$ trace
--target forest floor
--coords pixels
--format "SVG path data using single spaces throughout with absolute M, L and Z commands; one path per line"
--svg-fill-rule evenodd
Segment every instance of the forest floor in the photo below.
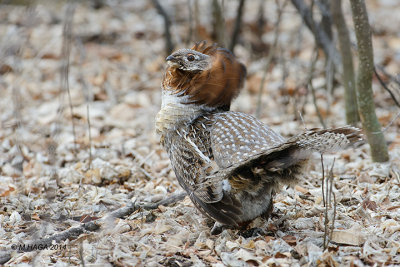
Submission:
M 154 123 L 161 101 L 160 85 L 165 66 L 165 45 L 163 20 L 148 0 L 130 1 L 115 1 L 98 9 L 80 4 L 68 10 L 65 3 L 41 2 L 32 7 L 1 5 L 0 13 L 0 265 L 11 266 L 41 265 L 132 266 L 166 266 L 327 265 L 400 265 L 400 109 L 375 77 L 373 86 L 377 115 L 384 129 L 391 160 L 386 163 L 372 163 L 367 144 L 330 155 L 324 155 L 324 165 L 331 173 L 334 198 L 325 210 L 321 187 L 323 174 L 318 154 L 297 186 L 282 189 L 275 197 L 273 215 L 269 220 L 257 219 L 246 230 L 227 229 L 217 236 L 210 235 L 210 221 L 197 211 L 188 197 L 171 204 L 162 201 L 183 192 L 176 179 L 154 129 Z M 265 1 L 263 35 L 257 34 L 258 1 L 247 1 L 243 17 L 243 29 L 234 53 L 247 66 L 248 74 L 245 87 L 231 109 L 255 115 L 260 100 L 260 119 L 285 137 L 290 137 L 308 128 L 321 127 L 307 82 L 311 75 L 318 106 L 325 124 L 332 127 L 345 125 L 343 87 L 334 81 L 334 89 L 326 90 L 326 62 L 321 51 L 314 70 L 310 71 L 316 49 L 311 35 L 290 3 L 284 8 L 276 48 L 272 47 L 277 10 L 274 1 Z M 373 34 L 375 63 L 385 70 L 378 69 L 389 89 L 400 99 L 400 3 L 396 0 L 371 0 L 367 2 Z M 193 35 L 189 35 L 188 1 L 161 1 L 172 18 L 172 37 L 178 48 L 192 46 L 193 40 L 211 38 L 211 20 L 210 1 L 200 1 L 198 22 Z M 235 16 L 236 2 L 225 1 L 226 36 L 230 35 Z M 71 43 L 63 42 L 63 27 L 73 18 Z M 258 94 L 270 52 L 275 54 L 266 74 L 261 100 Z M 351 33 L 353 29 L 348 3 L 344 4 Z M 324 233 L 328 226 L 330 241 L 324 251 Z M 69 71 L 61 71 L 70 54 Z M 24 251 L 20 245 L 31 245 L 32 251 Z M 257 233 L 250 230 L 251 226 L 262 230 Z

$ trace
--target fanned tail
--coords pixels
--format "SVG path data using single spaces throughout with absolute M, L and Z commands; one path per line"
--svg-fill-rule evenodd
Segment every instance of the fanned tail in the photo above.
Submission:
M 344 127 L 329 129 L 325 129 L 321 130 L 313 129 L 292 138 L 288 140 L 288 143 L 295 143 L 298 147 L 322 153 L 327 152 L 334 152 L 363 141 L 361 130 L 357 128 L 350 126 L 344 126 Z
M 290 183 L 296 182 L 299 175 L 303 170 L 303 168 L 313 152 L 318 152 L 323 153 L 328 152 L 332 152 L 340 150 L 363 141 L 361 130 L 351 126 L 346 126 L 338 128 L 321 130 L 319 129 L 313 129 L 291 138 L 285 142 L 275 147 L 266 150 L 243 161 L 239 167 L 231 168 L 227 176 L 234 175 L 239 175 L 248 170 L 252 170 L 253 174 L 271 180 L 271 183 L 277 182 Z

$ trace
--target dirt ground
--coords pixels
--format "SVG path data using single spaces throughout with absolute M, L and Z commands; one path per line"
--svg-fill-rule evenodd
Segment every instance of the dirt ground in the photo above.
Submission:
M 165 66 L 164 21 L 149 0 L 130 1 L 106 1 L 105 5 L 96 7 L 88 3 L 72 5 L 65 2 L 40 1 L 30 6 L 1 4 L 0 12 L 0 264 L 7 266 L 81 265 L 88 266 L 279 266 L 400 265 L 400 109 L 375 77 L 373 86 L 377 115 L 383 127 L 390 154 L 390 163 L 372 163 L 367 144 L 324 157 L 324 168 L 332 170 L 334 199 L 328 209 L 324 209 L 322 191 L 322 169 L 318 154 L 312 162 L 306 174 L 296 187 L 285 187 L 275 196 L 273 216 L 269 220 L 257 219 L 246 229 L 229 229 L 216 236 L 210 235 L 211 222 L 198 212 L 187 197 L 169 205 L 163 201 L 182 192 L 153 126 L 161 101 L 160 85 Z M 308 129 L 321 126 L 307 82 L 311 74 L 317 103 L 325 124 L 331 127 L 345 125 L 343 87 L 334 81 L 334 89 L 326 90 L 326 60 L 321 50 L 312 73 L 310 66 L 316 50 L 312 36 L 289 1 L 283 10 L 276 47 L 273 46 L 278 9 L 274 1 L 265 1 L 263 33 L 257 33 L 259 1 L 246 1 L 241 34 L 234 53 L 247 67 L 248 73 L 245 87 L 232 106 L 233 110 L 256 114 L 259 105 L 261 120 L 287 138 Z M 373 35 L 375 63 L 387 86 L 400 102 L 400 3 L 396 0 L 367 0 Z M 196 41 L 212 37 L 211 1 L 199 1 L 198 16 L 190 21 L 191 0 L 160 1 L 171 18 L 172 39 L 177 48 L 190 47 Z M 228 41 L 234 24 L 237 1 L 224 1 L 225 34 Z M 345 14 L 354 44 L 355 39 L 348 1 L 343 1 Z M 31 247 L 31 251 L 23 251 L 21 245 L 43 244 L 45 237 L 55 241 L 47 247 Z M 63 41 L 63 29 L 72 20 L 70 42 Z M 325 227 L 331 234 L 327 249 L 323 248 Z M 125 214 L 119 218 L 109 215 L 116 210 Z M 273 53 L 271 64 L 265 73 L 269 53 Z M 260 98 L 258 94 L 264 76 L 264 89 Z

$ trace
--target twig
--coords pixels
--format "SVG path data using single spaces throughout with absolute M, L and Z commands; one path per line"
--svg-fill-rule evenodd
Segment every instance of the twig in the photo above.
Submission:
M 336 68 L 342 74 L 342 68 L 341 57 L 328 35 L 320 25 L 314 21 L 312 14 L 312 9 L 305 4 L 303 0 L 291 0 L 292 3 L 298 11 L 307 27 L 310 29 L 313 34 L 315 39 L 318 46 L 322 48 L 327 56 L 331 58 Z
M 164 27 L 166 46 L 166 54 L 168 55 L 172 53 L 174 46 L 172 41 L 170 29 L 171 25 L 171 21 L 167 13 L 158 0 L 152 0 L 153 5 L 154 5 L 158 12 L 163 18 L 164 20 Z
M 78 75 L 83 88 L 85 93 L 85 100 L 87 104 L 87 123 L 88 127 L 89 145 L 89 161 L 88 168 L 90 171 L 93 157 L 92 156 L 92 146 L 91 125 L 90 120 L 89 103 L 94 100 L 93 99 L 93 94 L 89 87 L 83 74 L 84 73 L 82 67 L 86 55 L 85 53 L 85 49 L 81 41 L 82 40 L 77 39 L 77 46 L 79 53 L 79 60 L 80 58 L 79 66 L 80 70 Z
M 301 111 L 298 111 L 299 115 L 300 118 L 304 128 L 304 130 L 308 130 L 308 128 L 307 128 L 303 117 Z
M 323 247 L 324 251 L 327 247 L 327 241 L 328 233 L 327 235 L 328 229 L 328 221 L 329 223 L 328 216 L 328 205 L 325 206 L 324 217 L 324 230 Z
M 304 112 L 307 101 L 308 89 L 304 95 L 299 89 L 303 87 L 302 86 L 301 82 L 299 82 L 300 78 L 300 71 L 295 71 L 294 76 L 295 84 L 297 85 L 295 88 L 296 96 L 298 96 L 293 103 L 293 110 L 299 112 L 297 113 L 301 116 L 299 118 L 295 112 L 295 120 L 299 119 L 303 120 L 302 115 Z M 293 63 L 299 67 L 300 63 L 299 56 L 301 49 L 302 51 L 303 37 L 303 32 L 304 24 L 300 24 L 298 28 L 295 29 L 293 35 L 295 39 L 292 41 L 296 43 L 296 46 L 293 57 Z
M 261 37 L 264 31 L 264 28 L 266 24 L 266 21 L 264 11 L 264 5 L 265 1 L 263 0 L 259 0 L 258 12 L 257 17 L 257 31 L 256 31 L 258 36 L 259 36 L 261 42 L 263 42 Z
M 396 106 L 400 107 L 400 103 L 397 100 L 395 96 L 392 91 L 388 88 L 386 84 L 382 79 L 378 73 L 376 69 L 376 67 L 374 67 L 374 73 L 378 80 L 382 86 L 390 95 L 394 102 L 395 102 Z
M 333 185 L 333 169 L 335 162 L 335 157 L 334 160 L 332 164 L 332 166 L 329 173 L 329 179 L 331 184 L 330 187 L 330 195 L 333 195 L 334 201 L 333 205 L 334 209 L 333 212 L 333 216 L 331 225 L 331 229 L 329 237 L 330 241 L 332 239 L 333 229 L 334 231 L 334 226 L 336 218 L 336 211 L 337 205 L 336 196 L 332 189 Z
M 311 80 L 309 84 L 309 86 L 308 84 L 310 90 L 311 90 L 313 102 L 314 106 L 315 106 L 317 115 L 320 122 L 324 129 L 326 129 L 326 126 L 321 114 L 319 108 L 317 104 L 315 92 L 315 88 L 313 86 Z
M 21 172 L 22 174 L 23 168 L 24 155 L 21 149 L 21 143 L 22 145 L 20 133 L 19 135 L 18 130 L 19 129 L 21 129 L 23 124 L 22 123 L 22 117 L 21 113 L 22 107 L 22 101 L 20 93 L 17 87 L 13 86 L 12 89 L 12 97 L 13 107 L 14 105 L 13 113 L 15 120 L 15 124 L 17 124 L 13 128 L 15 134 L 13 140 L 15 142 L 16 148 L 20 157 L 21 161 L 16 164 L 14 164 L 14 168 Z
M 76 4 L 70 1 L 67 6 L 65 13 L 65 18 L 63 30 L 62 56 L 62 63 L 60 71 L 61 73 L 60 77 L 61 81 L 61 89 L 63 92 L 67 91 L 69 105 L 71 116 L 72 129 L 74 141 L 74 145 L 73 152 L 75 159 L 77 151 L 76 145 L 77 143 L 75 127 L 73 112 L 72 100 L 69 85 L 69 76 L 70 58 L 72 31 L 73 16 L 74 16 Z
M 327 94 L 327 114 L 330 114 L 330 110 L 331 108 L 333 91 L 334 87 L 333 83 L 335 74 L 335 68 L 330 57 L 327 57 L 326 59 L 325 78 L 325 82 Z
M 322 197 L 325 199 L 324 204 L 325 209 L 324 212 L 324 238 L 323 242 L 324 250 L 326 249 L 327 243 L 328 221 L 329 223 L 328 216 L 328 189 L 329 191 L 328 182 L 329 178 L 327 179 L 325 179 L 325 173 L 322 155 L 321 153 L 322 176 L 323 178 L 322 188 L 323 196 L 325 195 L 325 197 Z M 324 183 L 327 183 L 325 184 L 326 188 L 324 193 Z
M 193 31 L 194 33 L 193 27 L 194 29 L 193 22 L 193 4 L 193 0 L 187 0 L 187 3 L 189 12 L 189 16 L 188 21 L 189 19 L 189 31 L 188 33 L 186 41 L 185 39 L 186 45 L 188 45 L 192 42 L 193 36 Z
M 270 64 L 272 60 L 273 55 L 272 50 L 276 50 L 273 48 L 272 48 L 270 53 L 267 58 L 265 66 L 263 75 L 261 80 L 257 98 L 257 103 L 255 115 L 258 119 L 260 117 L 261 113 L 262 96 L 264 89 L 264 85 Z
M 197 29 L 199 28 L 200 24 L 199 8 L 199 4 L 197 0 L 192 0 L 194 1 L 193 6 L 194 10 L 193 15 L 195 24 L 194 39 L 194 40 L 198 40 L 199 38 L 199 34 Z
M 394 117 L 385 127 L 382 131 L 383 132 L 387 131 L 388 129 L 397 119 L 398 118 L 400 117 L 400 113 L 399 111 L 395 117 L 394 115 Z
M 148 210 L 157 209 L 159 205 L 167 206 L 175 203 L 181 200 L 186 196 L 186 192 L 185 192 L 175 194 L 160 201 L 155 203 L 137 204 L 136 202 L 132 202 L 123 207 L 116 210 L 99 219 L 95 220 L 75 226 L 61 232 L 54 234 L 49 237 L 30 243 L 24 247 L 27 249 L 23 251 L 31 251 L 35 247 L 39 247 L 50 246 L 54 242 L 58 243 L 67 239 L 71 238 L 75 238 L 82 234 L 86 232 L 91 232 L 96 231 L 102 227 L 107 221 L 112 220 L 116 218 L 122 218 L 131 214 L 137 210 L 142 209 Z
M 333 191 L 332 193 L 334 200 L 334 206 L 333 215 L 331 227 L 330 238 L 330 240 L 332 240 L 332 236 L 334 228 L 334 226 L 336 218 L 337 204 L 336 195 Z
M 278 8 L 277 20 L 274 24 L 274 40 L 267 58 L 262 79 L 260 85 L 259 91 L 258 92 L 257 105 L 255 114 L 257 118 L 259 118 L 261 114 L 261 100 L 264 89 L 264 85 L 268 71 L 277 47 L 280 31 L 280 27 L 279 27 L 281 22 L 283 10 L 287 3 L 287 0 L 280 6 L 277 0 L 276 0 L 276 4 Z
M 316 62 L 318 58 L 318 51 L 315 52 L 315 57 L 311 64 L 309 74 L 308 81 L 307 83 L 310 90 L 312 94 L 313 103 L 316 109 L 316 112 L 320 122 L 324 129 L 326 129 L 326 125 L 324 121 L 321 113 L 317 104 L 315 89 L 312 83 L 313 74 L 315 67 Z
M 235 45 L 236 45 L 240 30 L 241 26 L 243 10 L 244 8 L 244 4 L 245 0 L 239 0 L 239 3 L 236 14 L 235 26 L 233 32 L 231 42 L 229 48 L 229 49 L 233 54 Z
M 329 198 L 328 203 L 330 204 L 332 200 L 331 199 L 331 195 L 333 188 L 333 169 L 335 162 L 335 157 L 333 162 L 332 165 L 332 166 L 329 172 L 328 177 L 329 183 L 330 181 L 329 196 L 328 194 Z
M 325 208 L 326 206 L 326 202 L 324 189 L 325 177 L 324 168 L 323 155 L 321 152 L 320 157 L 321 161 L 322 175 L 322 190 L 323 204 Z
M 379 65 L 375 65 L 375 68 L 377 68 L 384 74 L 389 77 L 391 81 L 395 82 L 396 84 L 400 86 L 400 74 L 397 75 L 397 77 L 393 77 L 391 74 L 386 71 L 384 67 Z
M 155 180 L 156 178 L 146 171 L 144 168 L 140 167 L 139 166 L 140 171 L 145 175 L 148 181 Z
M 91 127 L 90 120 L 89 107 L 89 103 L 87 103 L 87 121 L 88 127 L 89 143 L 89 162 L 88 167 L 89 171 L 91 169 L 92 157 L 92 144 Z
M 278 219 L 272 223 L 273 225 L 277 227 L 283 223 L 283 222 L 288 220 L 288 218 L 289 220 L 291 216 L 288 214 L 286 214 L 282 216 Z
M 212 3 L 212 11 L 213 23 L 212 21 L 213 27 L 213 37 L 221 47 L 226 47 L 225 42 L 225 22 L 223 10 L 224 10 L 224 0 L 222 0 L 221 6 L 218 0 L 213 0 Z
M 284 56 L 284 50 L 280 45 L 279 50 L 280 53 L 279 62 L 282 68 L 282 72 L 281 83 L 279 89 L 283 89 L 281 88 L 284 87 L 285 83 L 285 81 L 289 75 L 289 71 L 286 62 L 286 58 Z
M 145 205 L 142 205 L 142 208 L 148 210 L 150 210 L 158 208 L 158 206 L 162 205 L 163 206 L 167 206 L 175 203 L 179 201 L 184 199 L 187 194 L 185 193 L 187 192 L 182 192 L 171 196 L 156 203 L 149 203 Z
M 328 175 L 327 179 L 324 179 L 324 168 L 322 173 L 323 177 L 323 178 L 326 182 L 325 198 L 326 202 L 324 214 L 324 240 L 323 242 L 324 246 L 324 250 L 326 249 L 329 242 L 328 237 L 329 235 L 329 239 L 331 239 L 334 227 L 334 224 L 336 216 L 336 197 L 334 193 L 333 192 L 333 169 L 335 162 L 335 158 L 330 169 Z M 334 205 L 333 216 L 332 221 L 330 229 L 328 229 L 329 220 L 328 215 L 328 210 L 331 206 L 332 199 L 331 198 L 332 194 L 333 195 L 334 201 L 333 207 Z M 321 163 L 323 166 L 323 161 L 321 157 Z M 323 196 L 324 194 L 324 189 L 322 189 L 323 191 Z M 329 234 L 328 236 L 328 232 L 329 230 Z M 324 180 L 323 183 L 324 185 Z

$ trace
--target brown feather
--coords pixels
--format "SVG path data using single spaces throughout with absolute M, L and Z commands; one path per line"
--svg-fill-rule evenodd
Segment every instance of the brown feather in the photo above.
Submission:
M 244 65 L 237 61 L 233 54 L 227 49 L 217 47 L 216 44 L 210 45 L 203 41 L 193 46 L 192 49 L 212 57 L 212 65 L 209 69 L 196 73 L 192 73 L 184 71 L 172 66 L 168 67 L 162 84 L 164 88 L 171 88 L 176 94 L 189 96 L 190 103 L 203 104 L 212 107 L 216 107 L 229 106 L 231 102 L 239 93 L 243 86 L 246 73 L 246 69 Z

